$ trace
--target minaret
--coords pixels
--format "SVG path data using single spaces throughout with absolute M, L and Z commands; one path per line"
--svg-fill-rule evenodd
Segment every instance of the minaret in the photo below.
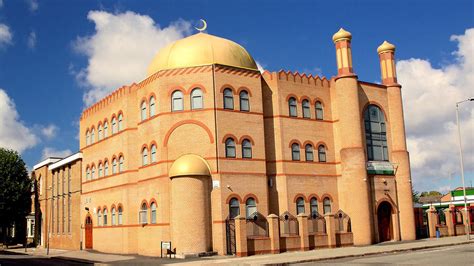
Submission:
M 335 79 L 335 86 L 338 118 L 339 122 L 335 126 L 338 130 L 340 136 L 339 141 L 341 164 L 341 175 L 338 181 L 338 190 L 339 208 L 345 212 L 350 216 L 354 242 L 355 245 L 366 245 L 372 243 L 372 223 L 366 165 L 365 147 L 364 149 L 361 109 L 359 102 L 359 92 L 357 76 L 353 73 L 351 50 L 351 41 L 352 35 L 348 32 L 341 28 L 333 37 L 336 49 L 338 71 L 338 75 Z
M 396 186 L 398 198 L 400 225 L 401 240 L 412 240 L 416 239 L 414 220 L 412 193 L 412 188 L 409 157 L 406 145 L 406 140 L 401 90 L 401 86 L 397 82 L 395 63 L 395 46 L 385 41 L 377 49 L 379 56 L 381 68 L 381 76 L 383 85 L 387 86 L 388 109 L 389 125 L 392 139 L 391 146 L 390 162 L 394 164 L 396 168 Z

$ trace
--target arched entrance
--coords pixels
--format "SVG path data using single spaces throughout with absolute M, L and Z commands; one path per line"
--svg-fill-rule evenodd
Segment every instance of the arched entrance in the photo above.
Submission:
M 85 220 L 85 248 L 88 249 L 92 249 L 93 247 L 93 226 L 92 219 L 90 215 L 88 215 Z
M 392 240 L 393 235 L 392 224 L 392 207 L 390 203 L 386 201 L 385 201 L 381 203 L 380 203 L 377 209 L 378 226 L 379 238 L 379 242 L 389 241 Z

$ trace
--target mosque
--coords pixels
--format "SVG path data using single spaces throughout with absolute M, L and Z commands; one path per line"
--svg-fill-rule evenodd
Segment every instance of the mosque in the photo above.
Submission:
M 415 232 L 409 157 L 406 144 L 401 85 L 397 83 L 394 52 L 395 46 L 385 41 L 378 48 L 382 85 L 360 80 L 353 68 L 351 52 L 351 34 L 341 28 L 333 37 L 337 64 L 337 75 L 331 79 L 289 71 L 261 72 L 250 54 L 240 45 L 230 40 L 201 32 L 169 44 L 150 61 L 146 80 L 120 88 L 83 111 L 80 120 L 80 152 L 66 158 L 50 158 L 35 165 L 33 175 L 38 184 L 41 220 L 36 222 L 41 238 L 41 244 L 64 249 L 91 249 L 103 252 L 159 256 L 165 242 L 179 255 L 209 253 L 246 255 L 349 245 L 365 245 L 386 241 L 414 240 Z

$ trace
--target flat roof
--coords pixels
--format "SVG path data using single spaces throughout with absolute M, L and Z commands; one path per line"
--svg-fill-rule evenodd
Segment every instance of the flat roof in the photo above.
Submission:
M 39 168 L 43 167 L 43 166 L 51 164 L 56 162 L 62 159 L 63 158 L 57 157 L 51 157 L 47 158 L 37 164 L 33 166 L 33 170 L 37 170 Z
M 77 160 L 83 158 L 82 152 L 78 152 L 76 153 L 71 155 L 65 158 L 54 163 L 49 166 L 49 170 L 53 170 L 67 164 Z

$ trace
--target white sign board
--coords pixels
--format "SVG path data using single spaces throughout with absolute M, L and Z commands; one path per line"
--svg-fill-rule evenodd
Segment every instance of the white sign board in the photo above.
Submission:
M 220 188 L 220 181 L 218 180 L 213 180 L 212 182 L 213 188 Z

